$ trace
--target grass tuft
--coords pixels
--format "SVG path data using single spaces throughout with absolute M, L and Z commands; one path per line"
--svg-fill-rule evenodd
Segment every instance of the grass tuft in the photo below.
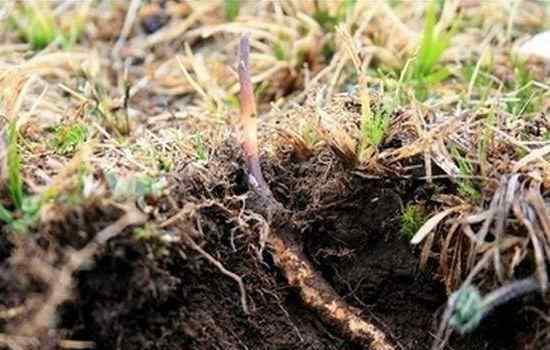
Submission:
M 19 135 L 15 120 L 11 120 L 7 132 L 7 186 L 13 208 L 11 211 L 0 204 L 0 219 L 16 232 L 25 232 L 35 223 L 41 208 L 41 202 L 38 197 L 28 196 L 24 193 L 23 183 L 22 162 L 19 147 Z
M 316 3 L 316 9 L 314 13 L 313 12 L 313 17 L 326 32 L 331 32 L 335 31 L 336 27 L 345 20 L 348 15 L 353 9 L 356 4 L 357 0 L 343 0 L 335 10 L 331 12 L 329 9 L 317 2 Z
M 509 87 L 512 91 L 513 97 L 506 103 L 507 111 L 512 114 L 513 118 L 516 119 L 521 117 L 530 118 L 539 110 L 542 103 L 542 93 L 534 84 L 534 78 L 527 66 L 527 62 L 518 58 L 514 58 L 512 62 L 514 69 L 514 75 L 515 79 L 509 83 Z
M 40 50 L 55 42 L 59 43 L 65 48 L 69 48 L 73 46 L 82 35 L 89 8 L 89 1 L 82 2 L 76 12 L 62 16 L 56 17 L 52 8 L 52 3 L 45 1 L 28 0 L 23 2 L 16 7 L 14 12 L 10 19 L 13 26 L 23 40 L 31 45 L 34 50 Z
M 55 136 L 53 142 L 53 144 L 57 152 L 64 155 L 68 154 L 73 153 L 78 150 L 79 146 L 85 142 L 88 136 L 88 128 L 83 124 L 79 122 L 77 122 L 67 125 L 62 125 L 58 126 L 55 130 Z
M 240 0 L 224 0 L 224 6 L 225 16 L 228 21 L 233 21 L 239 16 L 240 10 Z
M 17 30 L 26 42 L 30 44 L 34 49 L 39 50 L 43 49 L 55 40 L 58 34 L 58 30 L 53 13 L 49 5 L 46 3 L 39 4 L 35 2 L 31 2 L 27 3 L 24 2 L 12 18 Z
M 362 93 L 362 100 L 360 133 L 361 133 L 358 152 L 359 160 L 363 161 L 369 158 L 369 157 L 382 143 L 389 130 L 391 120 L 391 116 L 394 108 L 392 103 L 388 100 L 384 99 L 379 100 L 373 108 L 371 108 L 370 98 L 368 97 L 368 93 Z
M 451 29 L 438 31 L 437 28 L 437 13 L 439 9 L 438 1 L 432 0 L 428 6 L 426 11 L 424 27 L 422 38 L 414 66 L 412 68 L 410 75 L 410 79 L 415 87 L 416 97 L 422 100 L 427 98 L 429 88 L 447 79 L 450 75 L 450 70 L 446 67 L 440 67 L 439 63 L 443 55 L 451 43 L 451 40 L 456 31 L 458 21 L 455 20 Z
M 427 220 L 427 216 L 424 207 L 414 204 L 409 204 L 405 209 L 402 214 L 400 219 L 401 225 L 401 231 L 404 238 L 408 241 L 410 241 Z
M 209 158 L 209 151 L 207 146 L 205 142 L 205 139 L 202 133 L 196 133 L 196 134 L 192 136 L 194 146 L 195 150 L 195 160 L 203 162 L 207 162 Z
M 19 134 L 17 130 L 16 121 L 13 119 L 10 123 L 8 131 L 8 145 L 7 156 L 8 178 L 8 188 L 12 201 L 17 209 L 21 209 L 23 204 L 23 182 L 21 156 L 19 149 Z
M 472 161 L 461 155 L 457 148 L 452 148 L 451 152 L 457 163 L 458 167 L 461 177 L 458 181 L 459 186 L 458 191 L 464 196 L 477 203 L 481 200 L 481 195 L 480 191 L 474 184 L 471 177 L 476 174 L 474 166 Z

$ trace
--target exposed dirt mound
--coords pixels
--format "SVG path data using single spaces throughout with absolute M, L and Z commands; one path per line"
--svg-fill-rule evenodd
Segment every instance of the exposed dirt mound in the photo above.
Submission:
M 230 239 L 232 226 L 226 222 L 230 218 L 225 211 L 214 208 L 206 208 L 201 211 L 204 236 L 203 247 L 223 263 L 226 268 L 242 276 L 246 284 L 252 314 L 245 316 L 239 302 L 240 297 L 235 282 L 224 276 L 201 257 L 180 247 L 162 248 L 155 252 L 151 245 L 122 239 L 112 243 L 106 254 L 98 261 L 94 270 L 79 274 L 81 296 L 79 302 L 73 307 L 83 328 L 74 337 L 93 339 L 101 349 L 163 349 L 177 347 L 200 349 L 242 349 L 246 348 L 271 349 L 293 348 L 298 343 L 305 349 L 339 349 L 338 342 L 331 338 L 329 331 L 321 332 L 317 321 L 297 304 L 291 291 L 285 290 L 273 270 L 259 262 L 250 247 L 255 237 L 240 237 L 234 240 L 236 251 L 232 250 Z
M 64 304 L 60 311 L 58 337 L 94 341 L 97 349 L 165 349 L 170 348 L 215 349 L 358 349 L 347 339 L 342 339 L 313 312 L 304 307 L 301 300 L 275 267 L 268 250 L 259 259 L 260 223 L 257 218 L 243 216 L 243 194 L 247 190 L 244 171 L 239 165 L 238 152 L 227 146 L 218 150 L 206 169 L 191 163 L 183 166 L 174 182 L 170 213 L 191 203 L 197 209 L 188 213 L 186 223 L 162 233 L 176 239 L 182 231 L 189 231 L 202 248 L 230 271 L 242 277 L 246 288 L 250 315 L 243 312 L 237 283 L 223 274 L 200 254 L 180 244 L 164 242 L 158 237 L 138 241 L 130 232 L 110 241 L 99 254 L 94 265 L 78 273 L 75 300 Z M 363 179 L 353 175 L 329 152 L 323 152 L 306 161 L 297 161 L 291 152 L 285 152 L 280 162 L 265 161 L 267 178 L 277 197 L 293 213 L 291 227 L 301 233 L 306 255 L 345 300 L 359 309 L 403 349 L 428 349 L 432 341 L 436 315 L 446 300 L 445 288 L 433 278 L 433 271 L 418 271 L 418 256 L 401 235 L 398 218 L 403 204 L 416 190 L 417 184 Z M 451 345 L 453 349 L 522 349 L 517 328 L 510 329 L 521 323 L 515 305 L 501 310 L 472 336 L 459 339 Z M 58 244 L 80 245 L 80 237 L 70 239 L 70 231 L 91 232 L 106 225 L 93 220 L 68 220 L 73 224 L 51 227 L 48 238 L 57 237 Z M 3 271 L 10 276 L 3 278 L 2 301 L 30 292 L 30 288 L 10 288 L 8 280 L 14 276 L 7 259 L 3 261 Z M 2 241 L 2 256 L 9 254 L 9 243 Z M 97 217 L 97 210 L 88 213 Z
M 240 303 L 239 291 L 235 282 L 223 275 L 202 256 L 179 245 L 167 245 L 156 240 L 140 241 L 128 237 L 112 240 L 93 268 L 78 275 L 80 297 L 75 303 L 65 306 L 63 321 L 66 328 L 73 328 L 71 339 L 90 339 L 101 349 L 162 349 L 176 347 L 199 349 L 292 349 L 299 345 L 302 349 L 355 349 L 352 345 L 334 335 L 308 310 L 303 308 L 293 290 L 286 288 L 284 282 L 272 265 L 269 254 L 264 254 L 264 261 L 260 261 L 257 254 L 258 234 L 240 229 L 235 221 L 242 202 L 231 196 L 246 190 L 242 169 L 228 159 L 225 150 L 220 150 L 218 159 L 211 162 L 219 173 L 217 177 L 192 164 L 183 165 L 179 179 L 175 179 L 174 201 L 181 206 L 194 202 L 200 207 L 194 215 L 201 237 L 196 237 L 201 243 L 202 248 L 218 260 L 227 269 L 242 277 L 246 286 L 250 315 L 245 314 Z

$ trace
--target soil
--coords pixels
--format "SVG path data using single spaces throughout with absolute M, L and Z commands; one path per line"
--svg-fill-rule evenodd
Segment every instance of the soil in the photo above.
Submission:
M 154 238 L 138 240 L 129 231 L 114 239 L 98 254 L 95 264 L 77 274 L 74 299 L 63 304 L 59 313 L 58 326 L 61 338 L 94 341 L 97 349 L 279 349 L 351 350 L 359 347 L 340 337 L 322 322 L 316 314 L 303 306 L 297 292 L 288 287 L 280 272 L 275 268 L 268 249 L 259 259 L 257 252 L 259 236 L 255 229 L 240 227 L 235 219 L 240 212 L 242 203 L 236 196 L 247 192 L 244 172 L 235 151 L 228 147 L 217 150 L 206 170 L 189 164 L 183 165 L 173 181 L 172 197 L 179 208 L 190 202 L 203 204 L 195 215 L 203 235 L 195 238 L 205 250 L 231 271 L 242 277 L 246 287 L 250 314 L 244 314 L 237 284 L 198 254 L 180 244 L 166 244 Z M 346 301 L 359 308 L 401 349 L 430 349 L 437 324 L 436 317 L 448 297 L 434 270 L 419 271 L 418 254 L 400 234 L 399 216 L 404 204 L 413 197 L 426 192 L 421 183 L 369 180 L 354 176 L 331 152 L 323 151 L 302 162 L 290 151 L 283 151 L 281 160 L 264 160 L 267 179 L 277 198 L 291 211 L 306 253 L 316 267 Z M 514 304 L 498 311 L 472 335 L 454 338 L 449 347 L 453 349 L 525 349 L 530 339 L 521 336 L 526 324 L 525 315 L 518 312 L 519 304 Z M 9 282 L 15 276 L 8 256 L 15 250 L 4 234 L 0 242 L 1 275 L 0 296 L 4 307 L 14 307 L 33 287 Z M 88 220 L 79 224 L 79 231 L 98 231 L 97 222 Z M 167 233 L 175 235 L 186 226 L 178 226 Z M 53 238 L 38 232 L 35 240 Z M 71 228 L 63 227 L 61 237 L 66 237 Z

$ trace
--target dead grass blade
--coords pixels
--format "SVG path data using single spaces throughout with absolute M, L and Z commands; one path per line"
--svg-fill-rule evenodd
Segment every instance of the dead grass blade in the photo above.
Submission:
M 513 203 L 513 209 L 516 216 L 526 229 L 534 251 L 535 259 L 537 268 L 536 269 L 536 274 L 542 289 L 544 292 L 546 290 L 548 283 L 548 277 L 546 265 L 545 249 L 543 248 L 542 243 L 537 233 L 539 230 L 538 224 L 533 220 L 534 213 L 523 198 Z
M 549 167 L 550 165 L 543 157 L 550 153 L 550 145 L 548 145 L 531 151 L 517 162 L 512 169 L 513 172 L 518 172 L 530 163 L 536 161 L 540 161 L 544 163 L 546 167 Z
M 424 224 L 413 237 L 411 240 L 411 244 L 417 245 L 424 240 L 429 233 L 433 231 L 440 222 L 448 216 L 453 213 L 466 209 L 467 207 L 463 205 L 459 205 L 445 210 L 435 215 L 428 220 Z
M 447 288 L 448 291 L 453 289 L 456 280 L 459 280 L 459 276 L 455 276 L 456 271 L 460 271 L 460 268 L 456 265 L 461 265 L 461 248 L 464 237 L 457 235 L 460 233 L 458 229 L 460 228 L 463 214 L 461 214 L 458 218 L 454 220 L 445 238 L 441 249 L 440 260 L 440 264 Z M 454 237 L 456 236 L 457 243 L 455 243 L 451 248 L 451 243 Z

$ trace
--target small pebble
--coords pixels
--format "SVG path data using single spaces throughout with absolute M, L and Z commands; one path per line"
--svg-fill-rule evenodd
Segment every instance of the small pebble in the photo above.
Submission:
M 550 31 L 546 31 L 537 34 L 528 40 L 524 43 L 518 48 L 517 53 L 522 56 L 529 58 L 533 57 L 542 59 L 550 62 Z

